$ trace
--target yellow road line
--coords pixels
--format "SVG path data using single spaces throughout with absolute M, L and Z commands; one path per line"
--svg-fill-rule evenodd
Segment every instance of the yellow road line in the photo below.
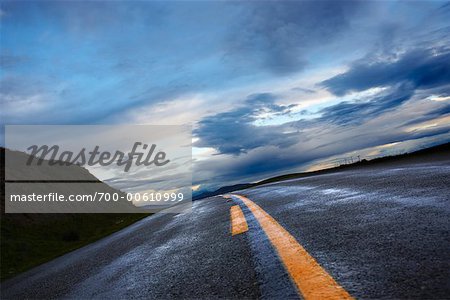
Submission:
M 337 283 L 295 239 L 295 238 L 286 231 L 280 224 L 261 208 L 256 204 L 247 198 L 239 195 L 234 195 L 240 198 L 253 214 L 258 221 L 276 250 L 291 278 L 305 299 L 353 299 L 348 292 Z
M 248 231 L 248 226 L 244 215 L 239 205 L 235 205 L 230 208 L 231 222 L 231 232 L 232 236 L 243 233 L 247 231 Z

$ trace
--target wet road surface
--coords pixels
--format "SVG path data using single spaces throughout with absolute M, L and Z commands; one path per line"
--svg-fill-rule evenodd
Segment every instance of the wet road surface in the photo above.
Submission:
M 399 299 L 449 299 L 450 293 L 450 162 L 367 168 L 286 181 L 237 192 L 254 202 L 291 235 L 339 285 L 354 298 Z M 221 197 L 213 197 L 194 202 L 192 212 L 184 214 L 156 214 L 112 235 L 2 283 L 1 290 L 3 299 L 33 298 L 232 298 L 289 298 L 302 297 L 272 242 L 243 202 Z M 242 209 L 249 227 L 235 235 L 231 235 L 230 208 L 237 205 Z

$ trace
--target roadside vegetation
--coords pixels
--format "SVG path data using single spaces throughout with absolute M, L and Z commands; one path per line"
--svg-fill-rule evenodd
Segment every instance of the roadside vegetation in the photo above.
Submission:
M 0 256 L 1 280 L 7 279 L 36 266 L 51 260 L 66 253 L 98 240 L 131 224 L 149 215 L 145 213 L 85 214 L 43 214 L 39 213 L 27 214 L 5 214 L 5 149 L 0 147 L 0 209 L 1 213 Z M 97 179 L 81 168 L 73 168 L 70 172 L 78 172 L 77 177 L 86 176 L 86 179 Z M 45 171 L 45 176 L 52 176 L 57 180 L 59 175 L 51 174 L 51 170 L 43 169 L 36 169 Z
M 7 279 L 31 268 L 51 260 L 66 253 L 93 242 L 125 227 L 149 215 L 147 214 L 4 214 L 2 211 L 1 220 L 1 280 Z

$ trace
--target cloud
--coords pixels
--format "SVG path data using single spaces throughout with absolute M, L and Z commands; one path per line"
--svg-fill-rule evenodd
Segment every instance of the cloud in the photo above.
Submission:
M 294 91 L 296 91 L 301 92 L 307 94 L 312 94 L 316 93 L 316 91 L 311 89 L 299 87 L 295 87 L 291 89 Z
M 193 3 L 155 2 L 100 2 L 21 3 L 6 1 L 1 10 L 7 13 L 1 18 L 2 52 L 1 64 L 2 123 L 88 124 L 133 123 L 190 123 L 195 125 L 196 147 L 202 147 L 202 159 L 197 161 L 194 177 L 222 185 L 239 180 L 251 180 L 301 168 L 314 160 L 377 145 L 442 133 L 447 127 L 434 128 L 420 125 L 449 113 L 448 103 L 444 96 L 449 94 L 448 7 L 436 2 L 386 2 L 338 1 L 199 2 Z M 429 100 L 430 95 L 442 95 L 442 101 Z M 413 132 L 405 132 L 406 128 L 419 128 Z
M 413 87 L 408 83 L 403 83 L 391 88 L 387 91 L 384 91 L 377 95 L 365 101 L 364 100 L 357 102 L 351 102 L 345 101 L 335 105 L 327 107 L 318 112 L 322 114 L 319 121 L 333 123 L 341 125 L 356 124 L 360 124 L 385 112 L 388 110 L 394 109 L 412 97 L 414 93 Z
M 196 146 L 215 148 L 218 152 L 215 156 L 195 163 L 194 183 L 203 183 L 202 188 L 208 188 L 207 182 L 212 186 L 217 182 L 237 183 L 244 180 L 251 181 L 290 172 L 297 172 L 310 165 L 312 161 L 324 160 L 333 156 L 340 157 L 350 152 L 361 154 L 360 150 L 377 146 L 381 144 L 398 143 L 395 151 L 400 151 L 403 140 L 408 142 L 409 147 L 414 144 L 422 146 L 438 144 L 438 140 L 448 136 L 450 127 L 447 123 L 448 118 L 440 118 L 450 113 L 448 101 L 434 101 L 429 99 L 430 94 L 444 96 L 449 94 L 449 85 L 445 85 L 445 81 L 435 81 L 440 83 L 431 85 L 435 88 L 416 90 L 418 84 L 408 81 L 397 81 L 382 89 L 375 89 L 375 93 L 360 92 L 351 94 L 350 99 L 320 109 L 314 118 L 301 119 L 274 126 L 255 126 L 254 121 L 258 119 L 261 111 L 268 110 L 273 113 L 289 114 L 291 109 L 287 106 L 280 106 L 275 103 L 283 100 L 272 94 L 264 93 L 248 97 L 240 107 L 202 119 L 195 133 L 199 140 Z M 300 111 L 300 119 L 306 113 Z
M 46 113 L 48 109 L 54 105 L 53 101 L 55 97 L 54 93 L 50 93 L 41 87 L 42 81 L 28 78 L 9 76 L 5 76 L 0 79 L 0 104 L 2 108 L 0 114 L 2 121 L 8 124 L 21 123 L 30 123 L 30 118 L 34 118 L 36 121 L 36 115 Z
M 271 116 L 289 114 L 294 106 L 290 105 L 279 105 L 275 103 L 275 96 L 268 93 L 261 93 L 248 96 L 248 97 L 241 106 L 230 111 L 225 112 L 206 117 L 198 122 L 198 128 L 193 132 L 199 139 L 194 146 L 199 147 L 209 147 L 216 148 L 220 153 L 233 154 L 237 155 L 259 147 L 272 145 L 280 148 L 287 147 L 297 142 L 297 138 L 292 133 L 280 133 L 277 126 L 257 126 L 252 123 L 261 118 L 260 116 L 265 114 Z
M 450 52 L 442 50 L 430 49 L 416 49 L 393 58 L 389 57 L 360 60 L 352 64 L 350 70 L 319 83 L 337 96 L 342 96 L 354 92 L 359 92 L 374 88 L 385 87 L 384 91 L 369 99 L 356 101 L 345 101 L 335 105 L 327 107 L 321 110 L 322 115 L 321 120 L 343 125 L 362 123 L 400 105 L 411 98 L 417 90 L 429 90 L 428 94 L 434 92 L 446 94 L 449 90 L 450 78 Z M 439 110 L 428 115 L 435 116 L 446 113 L 445 108 L 439 108 Z
M 429 50 L 414 50 L 400 55 L 393 60 L 385 57 L 381 60 L 353 63 L 348 71 L 319 83 L 333 93 L 338 103 L 321 108 L 315 113 L 315 117 L 302 119 L 309 112 L 301 111 L 298 115 L 300 120 L 273 126 L 255 126 L 255 121 L 260 119 L 264 112 L 275 114 L 291 114 L 292 107 L 275 104 L 283 100 L 270 93 L 255 94 L 247 98 L 242 105 L 234 109 L 203 118 L 194 134 L 198 137 L 197 147 L 211 147 L 218 151 L 216 155 L 207 160 L 195 162 L 195 183 L 204 183 L 205 181 L 234 183 L 244 180 L 258 180 L 269 176 L 296 171 L 316 161 L 385 144 L 407 141 L 410 146 L 414 144 L 423 146 L 436 144 L 438 137 L 448 136 L 450 127 L 442 117 L 450 113 L 447 101 L 434 101 L 429 99 L 429 95 L 440 95 L 443 100 L 450 91 L 449 64 L 448 53 Z
M 374 59 L 364 59 L 353 64 L 348 71 L 321 82 L 321 85 L 337 96 L 341 96 L 353 91 L 362 91 L 370 88 L 377 87 L 390 86 L 402 83 L 411 85 L 413 89 L 425 89 L 434 87 L 445 84 L 450 83 L 450 51 L 443 49 L 416 49 L 400 55 L 397 57 L 387 57 L 380 61 Z
M 286 74 L 298 71 L 304 68 L 308 64 L 307 54 L 315 47 L 334 42 L 340 38 L 342 32 L 349 28 L 351 18 L 366 5 L 359 1 L 316 1 L 285 1 L 279 2 L 249 3 L 242 6 L 246 9 L 241 21 L 233 29 L 229 39 L 229 45 L 228 50 L 234 59 L 242 57 L 243 63 L 249 63 L 260 64 L 265 68 L 276 74 Z
M 282 148 L 272 145 L 262 146 L 237 155 L 223 153 L 195 163 L 194 168 L 194 184 L 203 183 L 202 189 L 211 189 L 228 184 L 260 180 L 268 177 L 305 170 L 314 162 L 325 161 L 331 157 L 342 158 L 350 155 L 360 155 L 363 159 L 366 152 L 361 150 L 385 144 L 398 143 L 398 146 L 393 148 L 391 154 L 403 152 L 402 143 L 406 141 L 410 146 L 409 151 L 437 144 L 450 138 L 450 126 L 448 122 L 448 117 L 435 118 L 431 117 L 430 121 L 425 121 L 417 112 L 424 114 L 431 113 L 446 108 L 448 104 L 425 100 L 405 102 L 396 108 L 370 118 L 359 124 L 349 124 L 345 126 L 331 122 L 325 119 L 294 122 L 272 128 L 272 133 L 278 132 L 280 134 L 288 127 L 294 128 L 297 122 L 299 130 L 295 134 L 297 142 Z M 250 138 L 243 135 L 242 139 Z

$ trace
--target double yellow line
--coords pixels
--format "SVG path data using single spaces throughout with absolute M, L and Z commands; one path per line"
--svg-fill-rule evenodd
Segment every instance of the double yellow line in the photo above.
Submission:
M 333 279 L 301 245 L 296 240 L 291 234 L 287 231 L 274 219 L 260 207 L 248 198 L 238 195 L 233 195 L 240 199 L 250 210 L 268 237 L 272 245 L 275 249 L 291 279 L 304 299 L 353 299 L 350 294 Z M 232 236 L 249 230 L 248 229 L 244 214 L 238 205 L 231 207 Z
M 240 205 L 235 205 L 230 208 L 231 222 L 231 232 L 232 236 L 243 233 L 247 231 L 248 231 L 248 226 L 244 215 L 242 211 L 239 206 Z

